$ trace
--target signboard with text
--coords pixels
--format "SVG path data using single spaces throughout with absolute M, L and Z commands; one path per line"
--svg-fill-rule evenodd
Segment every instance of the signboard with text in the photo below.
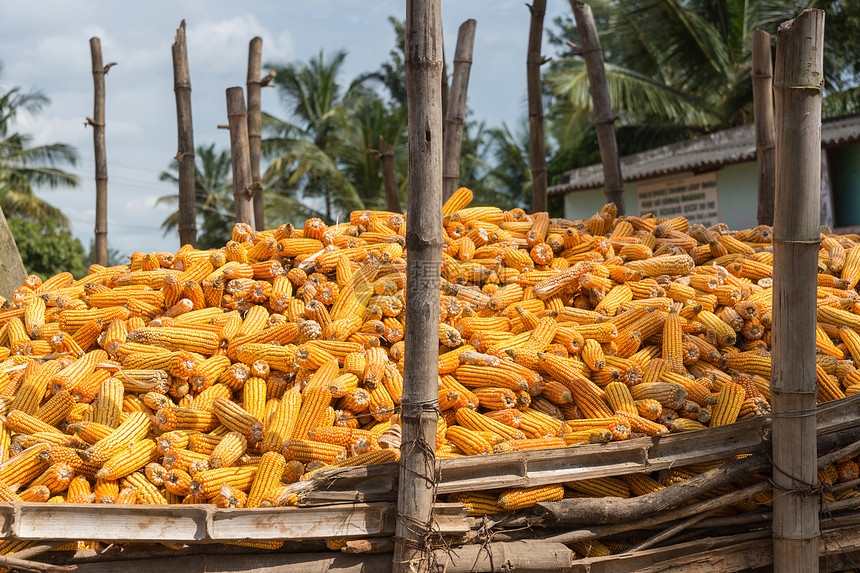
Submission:
M 658 182 L 641 184 L 637 188 L 639 214 L 653 213 L 659 218 L 685 217 L 692 223 L 700 223 L 708 227 L 716 224 L 720 221 L 717 196 L 717 172 L 712 172 L 707 174 L 671 179 Z

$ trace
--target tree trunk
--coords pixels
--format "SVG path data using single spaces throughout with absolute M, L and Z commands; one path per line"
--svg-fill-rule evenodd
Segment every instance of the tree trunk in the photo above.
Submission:
M 179 176 L 179 212 L 178 227 L 180 246 L 187 244 L 196 247 L 196 200 L 195 151 L 193 137 L 191 102 L 191 88 L 185 29 L 185 20 L 182 20 L 176 34 L 172 49 L 174 77 L 174 87 L 177 111 L 178 145 L 177 157 Z
M 457 190 L 459 179 L 460 154 L 466 111 L 467 92 L 474 44 L 476 22 L 473 18 L 463 23 L 459 29 L 454 59 L 454 69 L 450 94 L 451 98 L 448 103 L 444 134 L 443 153 L 443 203 Z
M 383 182 L 386 199 L 386 207 L 388 211 L 402 213 L 399 194 L 396 179 L 394 150 L 393 146 L 389 143 L 380 135 L 379 138 L 379 157 L 381 162 Z
M 540 69 L 543 62 L 541 51 L 543 24 L 546 4 L 546 0 L 533 0 L 533 5 L 528 5 L 531 15 L 527 53 L 527 81 L 528 111 L 530 131 L 530 159 L 532 178 L 532 212 L 543 212 L 547 210 L 547 178 L 544 133 L 544 119 L 541 84 Z
M 2 209 L 0 209 L 0 296 L 11 301 L 15 290 L 22 285 L 26 277 L 26 271 L 16 244 Z
M 261 138 L 261 68 L 262 38 L 255 37 L 250 41 L 247 78 L 247 100 L 249 151 L 252 184 L 254 189 L 253 202 L 253 210 L 256 230 L 261 231 L 265 229 L 263 197 L 263 192 L 260 186 L 261 178 L 260 158 Z
M 818 572 L 817 544 L 819 539 L 818 496 L 804 494 L 817 480 L 816 453 L 816 404 L 817 390 L 815 353 L 817 273 L 819 242 L 821 123 L 824 35 L 824 10 L 806 10 L 794 20 L 783 23 L 778 29 L 774 84 L 777 138 L 775 207 L 773 248 L 774 252 L 772 378 L 774 487 L 773 526 L 774 569 L 783 572 Z
M 621 172 L 619 153 L 614 128 L 615 116 L 612 110 L 601 45 L 590 6 L 578 0 L 571 0 L 577 28 L 582 45 L 580 53 L 585 60 L 593 106 L 594 120 L 604 174 L 606 202 L 616 204 L 618 215 L 625 215 L 624 192 L 624 185 Z
M 773 92 L 773 77 L 770 34 L 758 28 L 754 33 L 752 47 L 752 79 L 757 162 L 758 166 L 758 199 L 757 220 L 760 225 L 773 226 L 775 181 L 775 138 Z
M 254 229 L 254 217 L 252 199 L 248 192 L 252 183 L 251 178 L 249 154 L 247 116 L 243 91 L 241 87 L 233 87 L 226 90 L 229 128 L 230 132 L 231 156 L 233 179 L 233 191 L 235 208 L 236 222 L 249 224 Z
M 408 101 L 408 167 L 406 248 L 408 252 L 405 293 L 405 355 L 403 395 L 401 405 L 402 438 L 393 569 L 395 573 L 428 571 L 430 552 L 427 541 L 432 523 L 432 510 L 435 494 L 435 435 L 438 413 L 438 358 L 439 298 L 442 240 L 442 141 L 441 78 L 442 69 L 440 0 L 407 0 L 405 57 Z
M 96 205 L 94 237 L 94 263 L 106 266 L 108 257 L 107 244 L 107 173 L 105 135 L 105 83 L 104 79 L 107 69 L 103 64 L 101 46 L 99 37 L 92 37 L 90 42 L 92 61 L 92 72 L 94 83 L 94 114 L 89 124 L 93 127 L 96 193 Z

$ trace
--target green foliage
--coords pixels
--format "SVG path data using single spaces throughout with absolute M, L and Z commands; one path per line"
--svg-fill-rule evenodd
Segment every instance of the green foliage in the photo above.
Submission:
M 15 217 L 7 219 L 10 229 L 14 237 L 25 267 L 28 273 L 38 275 L 43 280 L 60 272 L 69 271 L 77 278 L 85 276 L 86 272 L 84 248 L 80 241 L 72 236 L 70 232 L 57 223 L 52 221 L 32 222 Z

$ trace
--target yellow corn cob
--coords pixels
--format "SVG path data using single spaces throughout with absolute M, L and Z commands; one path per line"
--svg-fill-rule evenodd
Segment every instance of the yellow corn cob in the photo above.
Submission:
M 557 501 L 563 498 L 564 494 L 564 488 L 560 485 L 549 485 L 529 488 L 507 490 L 498 497 L 497 504 L 503 509 L 508 511 L 530 507 L 538 503 L 548 501 Z
M 746 395 L 743 387 L 732 382 L 728 382 L 723 386 L 718 395 L 716 403 L 713 407 L 710 422 L 710 427 L 729 424 L 733 423 L 737 418 L 742 404 Z
M 143 505 L 167 505 L 167 500 L 158 489 L 151 483 L 146 478 L 141 472 L 135 472 L 128 475 L 122 480 L 121 485 L 123 489 L 130 487 L 134 488 L 136 492 L 136 503 Z
M 285 470 L 287 463 L 283 455 L 273 451 L 265 452 L 260 461 L 258 472 L 256 474 L 247 499 L 247 507 L 259 507 L 263 497 L 271 491 L 281 483 L 281 477 Z
M 111 504 L 115 503 L 120 493 L 118 481 L 113 479 L 97 479 L 94 489 L 95 503 L 106 503 Z
M 604 477 L 602 478 L 597 478 L 581 480 L 570 482 L 565 482 L 564 486 L 583 494 L 594 497 L 605 497 L 630 498 L 630 488 L 625 481 L 620 478 L 614 477 Z
M 93 421 L 115 428 L 119 426 L 122 411 L 124 387 L 122 382 L 116 378 L 109 378 L 101 383 L 98 395 L 98 403 L 95 408 Z
M 542 437 L 540 438 L 535 438 L 516 440 L 510 440 L 494 446 L 493 451 L 496 453 L 502 453 L 516 451 L 540 449 L 551 449 L 565 447 L 567 445 L 564 439 L 556 437 Z
M 189 486 L 190 492 L 195 498 L 208 500 L 214 498 L 219 492 L 222 485 L 227 484 L 242 491 L 249 490 L 259 468 L 250 466 L 235 467 L 212 469 L 200 472 L 193 476 Z
M 211 468 L 229 467 L 235 463 L 245 452 L 247 448 L 247 440 L 241 432 L 236 431 L 232 431 L 223 436 L 209 455 L 209 464 Z
M 52 379 L 61 368 L 62 364 L 59 360 L 51 360 L 41 365 L 36 362 L 29 363 L 24 371 L 23 383 L 16 394 L 12 409 L 21 411 L 30 415 L 34 414 L 41 404 Z
M 46 433 L 59 433 L 59 430 L 48 424 L 36 418 L 25 413 L 21 410 L 13 410 L 8 414 L 5 424 L 8 429 L 14 432 L 23 434 Z
M 115 452 L 104 464 L 100 470 L 96 473 L 96 477 L 101 479 L 114 480 L 124 477 L 133 472 L 142 468 L 157 457 L 158 451 L 156 444 L 152 439 L 144 439 L 124 447 Z
M 151 424 L 147 414 L 143 412 L 133 412 L 114 430 L 107 436 L 101 439 L 86 450 L 81 451 L 79 455 L 87 462 L 96 463 L 102 463 L 106 461 L 115 453 L 123 447 L 137 442 L 144 438 L 149 432 Z
M 74 476 L 74 469 L 67 464 L 60 463 L 53 464 L 43 473 L 34 479 L 29 485 L 30 488 L 41 486 L 46 487 L 49 491 L 49 495 L 58 493 L 66 490 Z
M 345 456 L 345 448 L 339 445 L 313 441 L 312 440 L 290 439 L 284 442 L 280 452 L 287 461 L 296 460 L 305 463 L 317 460 L 329 464 Z
M 469 455 L 492 453 L 494 447 L 488 441 L 475 431 L 459 426 L 449 426 L 446 432 L 446 439 L 458 447 Z

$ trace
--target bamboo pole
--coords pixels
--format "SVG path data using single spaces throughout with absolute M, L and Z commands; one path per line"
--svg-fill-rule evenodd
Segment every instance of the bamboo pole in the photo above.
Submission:
M 760 225 L 773 225 L 774 207 L 775 163 L 775 138 L 773 92 L 773 77 L 770 34 L 758 28 L 754 33 L 752 45 L 752 79 L 757 162 L 758 166 L 758 197 L 757 220 Z
M 579 54 L 584 58 L 588 77 L 593 106 L 594 120 L 604 174 L 605 195 L 607 203 L 615 203 L 619 215 L 625 214 L 624 193 L 624 185 L 621 172 L 620 160 L 614 126 L 616 117 L 612 110 L 603 57 L 603 52 L 590 6 L 578 0 L 571 0 L 571 6 L 575 17 L 577 30 L 582 44 Z
M 249 153 L 247 117 L 243 91 L 241 87 L 233 87 L 226 90 L 229 129 L 230 133 L 231 161 L 233 177 L 233 191 L 235 208 L 236 222 L 249 224 L 254 229 L 254 215 L 251 196 L 249 192 L 252 184 Z
M 396 179 L 394 150 L 393 146 L 380 135 L 379 138 L 379 149 L 365 149 L 365 152 L 374 155 L 381 163 L 383 182 L 386 200 L 386 209 L 391 212 L 402 212 Z
M 774 494 L 773 515 L 774 568 L 781 572 L 818 572 L 817 542 L 820 536 L 817 494 L 808 495 L 817 480 L 816 457 L 816 401 L 817 393 L 815 351 L 816 311 L 816 282 L 819 242 L 821 122 L 824 34 L 824 10 L 805 10 L 795 19 L 784 23 L 778 28 L 774 84 L 776 115 L 776 185 L 773 248 L 774 252 L 772 378 Z
M 174 79 L 174 86 L 177 114 L 178 142 L 177 158 L 179 174 L 179 210 L 178 229 L 180 245 L 196 246 L 196 195 L 195 158 L 191 106 L 191 88 L 186 39 L 185 20 L 183 19 L 177 31 L 172 48 Z
M 108 254 L 107 245 L 107 171 L 105 137 L 105 86 L 104 77 L 108 71 L 115 63 L 103 66 L 101 45 L 99 37 L 92 37 L 90 41 L 92 64 L 92 72 L 94 83 L 94 114 L 92 118 L 87 118 L 87 123 L 93 127 L 96 192 L 96 205 L 94 237 L 94 262 L 101 265 L 107 265 Z
M 256 230 L 262 231 L 265 227 L 263 204 L 263 194 L 260 184 L 261 179 L 260 160 L 261 134 L 261 96 L 262 80 L 260 79 L 262 54 L 262 38 L 255 37 L 250 41 L 246 90 L 247 88 L 247 123 L 249 143 L 249 153 L 252 184 L 254 188 L 253 203 L 253 210 Z
M 543 212 L 547 210 L 547 178 L 544 133 L 544 119 L 541 84 L 540 69 L 545 60 L 541 55 L 541 48 L 543 25 L 546 4 L 546 0 L 534 0 L 531 5 L 527 5 L 531 15 L 527 54 L 527 84 L 528 112 L 530 132 L 530 159 L 532 179 L 532 212 Z
M 460 25 L 454 59 L 454 68 L 445 122 L 443 149 L 443 202 L 449 198 L 456 190 L 458 186 L 461 147 L 466 111 L 467 92 L 472 59 L 476 26 L 476 20 L 470 19 Z
M 407 0 L 405 56 L 408 103 L 408 166 L 406 248 L 409 254 L 407 258 L 405 296 L 405 356 L 403 393 L 401 405 L 402 436 L 393 571 L 399 573 L 428 571 L 430 550 L 427 541 L 430 531 L 435 493 L 435 434 L 438 415 L 438 351 L 439 297 L 442 239 L 442 140 L 441 77 L 442 69 L 440 0 Z
M 449 89 L 447 65 L 445 56 L 444 33 L 440 31 L 440 37 L 442 37 L 441 43 L 442 63 L 441 86 L 441 107 L 443 122 L 442 124 L 443 136 L 444 139 L 445 125 L 444 119 L 447 117 L 447 112 L 449 100 Z

